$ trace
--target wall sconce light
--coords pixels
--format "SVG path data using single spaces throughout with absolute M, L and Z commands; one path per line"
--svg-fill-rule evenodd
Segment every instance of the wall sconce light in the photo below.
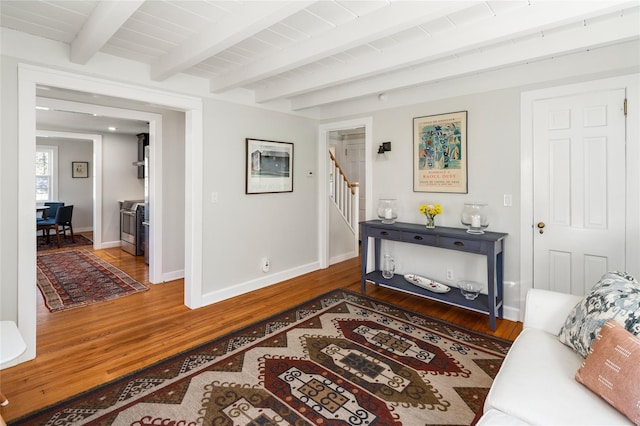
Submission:
M 391 142 L 383 142 L 379 147 L 378 152 L 376 153 L 384 155 L 385 152 L 390 151 L 391 151 Z

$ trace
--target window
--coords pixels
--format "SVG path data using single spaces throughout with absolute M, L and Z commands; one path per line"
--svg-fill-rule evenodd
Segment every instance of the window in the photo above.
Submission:
M 52 146 L 37 145 L 36 148 L 36 202 L 42 202 L 56 200 L 58 183 L 57 178 L 57 146 Z

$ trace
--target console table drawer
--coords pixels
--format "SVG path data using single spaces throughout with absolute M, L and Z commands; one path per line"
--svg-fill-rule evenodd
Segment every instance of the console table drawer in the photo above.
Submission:
M 417 244 L 421 244 L 433 246 L 437 245 L 437 235 L 427 235 L 418 233 L 404 232 L 402 234 L 402 241 Z
M 445 237 L 441 237 L 439 246 L 444 248 L 470 252 L 484 253 L 484 245 L 483 241 L 479 241 L 465 240 L 455 238 Z
M 385 229 L 370 228 L 368 233 L 370 237 L 401 241 L 402 239 L 402 233 L 401 231 Z

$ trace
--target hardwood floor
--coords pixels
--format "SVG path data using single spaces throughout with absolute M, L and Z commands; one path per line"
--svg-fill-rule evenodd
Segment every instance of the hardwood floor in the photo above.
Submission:
M 192 311 L 183 304 L 183 279 L 151 286 L 149 291 L 76 309 L 54 313 L 48 311 L 39 292 L 37 302 L 37 356 L 34 360 L 0 371 L 1 390 L 11 402 L 0 410 L 7 422 L 119 377 L 194 346 L 271 315 L 333 289 L 342 288 L 360 292 L 360 262 L 357 258 L 240 296 Z M 367 290 L 368 295 L 475 330 L 510 340 L 515 339 L 522 329 L 521 323 L 498 319 L 497 331 L 491 332 L 488 327 L 488 316 L 391 290 L 368 285 Z M 148 269 L 141 257 L 134 257 L 117 248 L 95 251 L 97 255 L 121 269 L 139 281 L 148 284 Z

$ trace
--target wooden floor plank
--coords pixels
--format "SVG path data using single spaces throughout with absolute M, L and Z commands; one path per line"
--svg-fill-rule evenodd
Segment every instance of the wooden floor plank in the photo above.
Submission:
M 142 368 L 160 360 L 272 315 L 336 288 L 360 292 L 360 260 L 356 258 L 296 278 L 192 311 L 184 305 L 183 279 L 151 286 L 150 290 L 118 299 L 61 312 L 49 313 L 39 292 L 37 300 L 37 356 L 34 360 L 0 371 L 0 387 L 11 403 L 0 411 L 7 422 L 26 414 Z M 510 340 L 514 339 L 522 329 L 523 324 L 499 319 L 495 333 L 489 329 L 487 315 L 453 307 L 437 302 L 368 284 L 367 294 L 408 309 L 458 324 L 466 328 Z M 139 281 L 148 284 L 148 269 L 142 258 L 133 256 L 117 248 L 93 252 Z

